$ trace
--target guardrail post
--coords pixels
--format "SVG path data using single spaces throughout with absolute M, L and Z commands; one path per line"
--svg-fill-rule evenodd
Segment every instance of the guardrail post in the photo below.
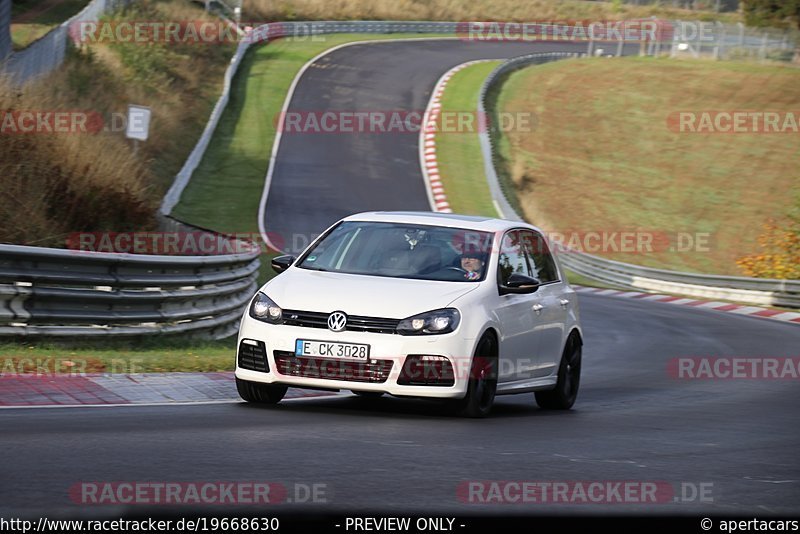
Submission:
M 721 22 L 717 21 L 716 23 L 719 29 L 719 31 L 716 37 L 716 45 L 714 49 L 714 59 L 718 60 L 722 58 L 723 52 L 726 36 L 726 28 Z

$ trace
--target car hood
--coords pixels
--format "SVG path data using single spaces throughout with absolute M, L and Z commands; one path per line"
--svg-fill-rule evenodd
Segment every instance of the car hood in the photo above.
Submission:
M 293 310 L 311 311 L 327 313 L 340 310 L 349 315 L 354 315 L 400 319 L 431 310 L 446 307 L 456 299 L 476 289 L 480 284 L 475 283 L 431 281 L 313 271 L 296 268 L 290 268 L 264 285 L 261 290 L 282 308 Z

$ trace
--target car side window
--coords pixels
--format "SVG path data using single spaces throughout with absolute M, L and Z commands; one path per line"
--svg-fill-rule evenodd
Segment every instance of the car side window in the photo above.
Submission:
M 559 280 L 558 272 L 553 258 L 545 239 L 541 234 L 531 231 L 520 231 L 521 237 L 520 239 L 523 244 L 531 266 L 532 272 L 531 276 L 538 279 L 542 283 L 554 282 Z
M 507 233 L 503 238 L 499 252 L 498 267 L 498 272 L 499 282 L 502 286 L 506 284 L 511 274 L 516 273 L 532 276 L 530 262 L 520 238 L 520 232 L 516 230 Z

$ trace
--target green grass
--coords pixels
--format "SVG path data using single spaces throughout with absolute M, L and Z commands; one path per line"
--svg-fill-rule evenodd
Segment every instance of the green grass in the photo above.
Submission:
M 437 132 L 435 139 L 439 171 L 448 200 L 454 212 L 467 214 L 497 217 L 498 214 L 493 204 L 487 181 L 483 171 L 484 165 L 478 135 L 473 132 L 445 132 Z M 491 61 L 468 66 L 453 75 L 447 85 L 442 98 L 442 111 L 454 113 L 459 112 L 476 113 L 480 88 L 484 80 L 501 61 Z
M 454 212 L 459 213 L 497 217 L 498 214 L 493 204 L 484 170 L 483 158 L 477 134 L 461 132 L 438 132 L 435 137 L 438 167 L 448 201 Z M 442 98 L 442 112 L 471 112 L 477 109 L 478 97 L 483 81 L 501 61 L 491 61 L 468 66 L 453 75 L 447 85 Z M 571 283 L 597 287 L 611 287 L 591 280 L 576 273 L 566 270 L 567 277 Z
M 515 187 L 526 218 L 547 230 L 604 231 L 634 230 L 664 232 L 674 239 L 677 232 L 701 232 L 710 234 L 709 251 L 672 252 L 667 248 L 651 253 L 603 253 L 610 259 L 653 267 L 705 273 L 742 275 L 735 263 L 736 259 L 758 251 L 757 240 L 767 219 L 784 217 L 798 192 L 797 165 L 800 161 L 795 134 L 693 134 L 672 132 L 667 126 L 667 118 L 678 111 L 760 110 L 792 111 L 800 105 L 800 71 L 786 67 L 733 62 L 687 61 L 646 58 L 560 61 L 514 72 L 503 85 L 497 100 L 498 109 L 505 111 L 531 110 L 538 115 L 538 126 L 534 132 L 512 131 L 502 136 L 498 145 L 504 166 L 497 168 Z
M 43 373 L 48 372 L 67 373 L 134 373 L 157 372 L 197 372 L 230 371 L 234 370 L 235 354 L 235 340 L 230 340 L 204 343 L 168 342 L 162 347 L 153 346 L 139 349 L 114 347 L 104 348 L 79 348 L 25 343 L 17 345 L 9 344 L 0 345 L 0 373 Z
M 47 33 L 55 27 L 79 12 L 88 4 L 89 0 L 62 0 L 53 3 L 52 7 L 40 12 L 30 13 L 39 9 L 38 5 L 43 2 L 30 2 L 22 4 L 12 4 L 12 15 L 11 36 L 14 49 L 18 50 L 27 46 Z M 24 22 L 14 22 L 22 16 Z
M 326 36 L 323 42 L 308 40 L 293 41 L 286 39 L 252 49 L 244 58 L 233 83 L 229 102 L 223 114 L 207 151 L 173 212 L 174 216 L 189 223 L 223 232 L 258 233 L 258 210 L 276 130 L 275 119 L 281 110 L 292 80 L 305 63 L 323 51 L 339 44 L 355 41 L 393 39 L 407 37 L 427 37 L 419 34 L 369 35 L 343 35 Z M 275 275 L 268 264 L 273 255 L 262 256 L 261 283 Z

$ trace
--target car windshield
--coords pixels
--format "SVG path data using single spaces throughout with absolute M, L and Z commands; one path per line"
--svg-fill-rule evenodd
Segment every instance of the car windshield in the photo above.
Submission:
M 376 276 L 458 282 L 478 282 L 484 279 L 493 237 L 493 233 L 446 227 L 396 223 L 346 221 L 335 227 L 301 258 L 298 266 L 305 269 Z

